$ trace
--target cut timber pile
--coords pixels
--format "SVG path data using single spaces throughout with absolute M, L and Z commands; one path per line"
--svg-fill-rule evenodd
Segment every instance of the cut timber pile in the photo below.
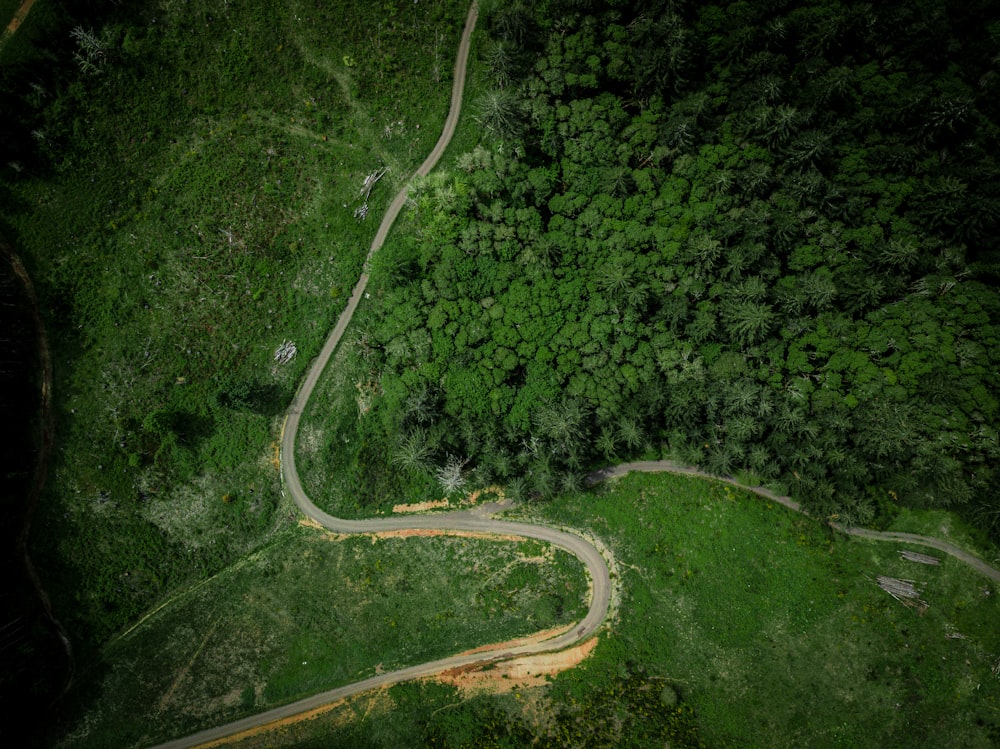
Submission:
M 940 559 L 937 557 L 920 553 L 907 550 L 901 550 L 899 553 L 902 558 L 906 560 L 923 564 L 936 566 L 940 565 Z
M 878 585 L 898 601 L 909 607 L 914 608 L 921 612 L 927 609 L 928 605 L 925 601 L 921 600 L 914 581 L 900 579 L 879 575 L 876 579 Z
M 382 167 L 367 175 L 360 192 L 362 201 L 362 205 L 355 209 L 353 216 L 359 220 L 363 220 L 367 215 L 368 211 L 368 200 L 373 189 L 376 183 L 389 171 L 389 167 Z

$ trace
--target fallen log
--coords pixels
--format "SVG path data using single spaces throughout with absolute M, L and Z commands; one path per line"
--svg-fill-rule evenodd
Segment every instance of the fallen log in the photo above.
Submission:
M 915 581 L 895 578 L 879 575 L 876 579 L 877 584 L 885 591 L 902 604 L 922 612 L 928 608 L 928 604 L 920 598 Z
M 940 565 L 940 558 L 934 556 L 908 550 L 901 550 L 899 553 L 901 557 L 906 560 L 922 564 L 936 566 Z

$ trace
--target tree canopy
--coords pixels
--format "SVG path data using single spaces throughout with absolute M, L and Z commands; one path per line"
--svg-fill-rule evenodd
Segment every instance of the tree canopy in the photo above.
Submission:
M 816 513 L 866 523 L 895 503 L 962 508 L 983 527 L 1000 528 L 997 426 L 997 219 L 1000 215 L 1000 170 L 997 163 L 1000 14 L 990 3 L 806 3 L 578 2 L 554 0 L 531 9 L 521 3 L 486 12 L 488 62 L 496 88 L 480 101 L 477 116 L 489 138 L 446 171 L 415 185 L 406 234 L 383 251 L 373 343 L 382 395 L 375 406 L 386 434 L 421 435 L 424 469 L 459 454 L 481 473 L 540 495 L 578 483 L 589 466 L 661 449 L 723 475 L 741 471 L 782 484 Z

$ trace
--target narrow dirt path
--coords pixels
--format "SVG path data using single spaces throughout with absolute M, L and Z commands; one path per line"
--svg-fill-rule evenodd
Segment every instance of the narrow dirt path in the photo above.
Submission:
M 781 504 L 794 511 L 809 516 L 800 504 L 786 496 L 779 495 L 763 487 L 744 485 L 730 478 L 712 475 L 694 467 L 667 460 L 659 460 L 619 464 L 598 470 L 587 476 L 587 482 L 591 485 L 610 478 L 620 477 L 632 472 L 666 472 L 715 480 L 756 494 Z M 967 551 L 947 541 L 928 536 L 902 532 L 884 532 L 830 522 L 830 527 L 847 535 L 873 540 L 926 546 L 943 552 L 957 559 L 992 580 L 1000 582 L 1000 570 Z
M 55 427 L 52 398 L 53 374 L 52 365 L 46 330 L 42 321 L 34 285 L 19 255 L 10 247 L 0 241 L 0 256 L 8 262 L 23 288 L 29 304 L 34 323 L 39 355 L 40 377 L 40 437 L 38 454 L 31 486 L 26 502 L 22 526 L 17 537 L 17 555 L 21 558 L 26 574 L 41 604 L 46 618 L 56 632 L 66 657 L 66 673 L 59 697 L 65 694 L 72 684 L 75 671 L 75 662 L 73 650 L 68 634 L 54 614 L 51 603 L 28 553 L 28 541 L 35 509 L 39 502 L 47 479 L 48 465 L 54 442 Z
M 18 30 L 30 11 L 36 0 L 25 0 L 15 13 L 13 17 L 0 36 L 0 51 L 4 47 L 7 42 Z

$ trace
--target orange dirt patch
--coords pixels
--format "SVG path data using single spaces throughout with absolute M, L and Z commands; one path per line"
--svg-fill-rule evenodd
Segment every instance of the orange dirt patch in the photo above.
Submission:
M 595 637 L 582 644 L 560 652 L 532 655 L 505 662 L 456 668 L 428 678 L 453 685 L 467 696 L 484 692 L 501 693 L 545 685 L 547 676 L 552 676 L 576 666 L 589 656 L 599 640 Z M 368 701 L 363 713 L 366 717 L 376 708 L 393 708 L 385 686 L 376 690 L 337 701 L 233 735 L 199 745 L 200 749 L 240 744 L 249 740 L 249 746 L 264 746 L 269 744 L 258 744 L 254 740 L 269 742 L 265 736 L 302 722 L 318 718 L 357 701 Z M 565 629 L 552 629 L 528 638 L 487 646 L 478 650 L 497 649 L 538 639 L 545 639 L 560 634 Z M 331 717 L 332 725 L 343 725 L 356 718 L 358 710 L 347 710 Z
M 466 495 L 463 504 L 476 504 L 480 497 L 491 494 L 496 496 L 500 500 L 505 499 L 504 488 L 494 485 L 475 490 Z
M 198 745 L 199 749 L 208 749 L 212 747 L 225 746 L 271 733 L 303 721 L 315 719 L 345 704 L 348 700 L 342 699 L 287 718 L 274 721 L 270 723 L 219 739 Z M 336 721 L 337 726 L 350 720 L 349 715 Z
M 553 628 L 539 632 L 533 635 L 523 638 L 481 646 L 470 650 L 465 651 L 459 655 L 473 654 L 485 652 L 489 652 L 544 641 L 558 636 L 566 632 L 576 624 L 570 624 L 559 627 Z
M 5 33 L 9 35 L 16 32 L 30 11 L 36 0 L 25 0 L 16 12 L 13 18 L 6 28 Z
M 432 678 L 455 687 L 466 696 L 482 693 L 504 693 L 520 689 L 542 686 L 547 683 L 548 678 L 578 665 L 592 652 L 598 641 L 596 637 L 564 651 L 526 656 L 485 666 L 477 665 L 448 670 Z
M 439 529 L 407 529 L 369 533 L 344 534 L 327 531 L 321 524 L 311 518 L 301 518 L 298 522 L 299 526 L 312 528 L 323 532 L 323 538 L 329 541 L 336 542 L 344 540 L 353 536 L 369 536 L 374 544 L 378 539 L 391 538 L 432 537 L 443 536 L 477 538 L 497 541 L 520 542 L 525 540 L 519 536 L 466 531 Z
M 442 500 L 419 502 L 421 503 L 403 504 L 397 504 L 393 506 L 393 513 L 413 513 L 448 507 L 449 503 L 447 499 L 440 499 Z
M 329 531 L 316 520 L 309 518 L 300 518 L 298 521 L 298 526 L 311 528 L 321 532 L 323 540 L 334 542 L 338 542 L 348 538 L 350 534 L 341 534 Z
M 404 529 L 395 531 L 385 531 L 370 534 L 374 543 L 377 538 L 400 538 L 445 536 L 478 538 L 485 538 L 490 540 L 519 542 L 525 540 L 520 536 L 450 530 L 438 529 Z
M 445 508 L 450 504 L 447 498 L 410 504 L 398 504 L 393 507 L 393 513 L 413 513 Z M 467 494 L 461 501 L 461 505 L 475 505 L 482 497 L 492 495 L 501 501 L 505 499 L 504 488 L 494 485 L 474 490 Z

